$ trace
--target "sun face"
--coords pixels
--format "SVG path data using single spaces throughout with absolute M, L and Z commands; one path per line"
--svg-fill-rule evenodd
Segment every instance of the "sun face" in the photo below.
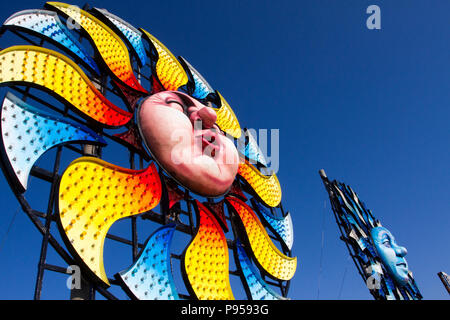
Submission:
M 154 157 L 167 172 L 180 183 L 195 193 L 211 197 L 216 197 L 224 194 L 230 187 L 234 180 L 237 173 L 239 162 L 238 154 L 235 146 L 231 140 L 225 137 L 216 124 L 217 116 L 213 109 L 180 92 L 164 91 L 148 97 L 141 105 L 138 112 L 139 127 L 144 141 Z
M 53 147 L 73 143 L 93 144 L 108 147 L 104 135 L 150 160 L 147 167 L 140 170 L 124 168 L 92 156 L 76 158 L 61 174 L 59 185 L 54 185 L 60 233 L 69 252 L 91 282 L 105 288 L 111 285 L 103 260 L 103 246 L 111 226 L 120 219 L 149 213 L 158 206 L 166 208 L 167 214 L 155 217 L 163 226 L 151 235 L 129 269 L 118 272 L 115 276 L 119 284 L 134 299 L 180 299 L 172 276 L 170 248 L 175 231 L 189 229 L 178 218 L 176 208 L 178 202 L 185 201 L 189 208 L 194 208 L 198 223 L 189 227 L 190 240 L 181 256 L 181 273 L 191 297 L 202 299 L 234 299 L 230 280 L 228 222 L 233 227 L 233 234 L 246 236 L 232 242 L 237 264 L 244 271 L 241 278 L 250 298 L 281 299 L 255 270 L 281 282 L 291 280 L 297 267 L 297 259 L 286 254 L 292 247 L 292 222 L 289 214 L 276 218 L 263 208 L 277 208 L 281 210 L 281 187 L 275 174 L 265 176 L 236 149 L 236 139 L 244 138 L 237 117 L 226 100 L 183 58 L 178 59 L 155 37 L 143 29 L 139 30 L 104 9 L 93 9 L 89 12 L 64 3 L 48 2 L 45 10 L 29 10 L 15 14 L 4 23 L 10 29 L 32 33 L 55 44 L 72 58 L 50 49 L 36 46 L 12 46 L 0 52 L 0 83 L 11 87 L 15 84 L 28 85 L 51 94 L 77 115 L 68 120 L 68 108 L 60 112 L 60 116 L 48 115 L 8 93 L 3 103 L 1 130 L 6 156 L 3 160 L 6 173 L 21 195 L 28 189 L 27 180 L 35 162 L 45 152 Z M 71 20 L 84 30 L 96 53 L 95 61 L 61 21 L 59 16 Z M 125 107 L 114 105 L 94 83 L 99 75 L 111 78 L 116 93 L 124 100 Z M 149 66 L 150 88 L 144 88 L 135 74 L 131 57 L 141 66 Z M 266 230 L 266 225 L 281 240 L 283 251 L 276 247 Z M 126 132 L 107 136 L 103 130 L 126 128 Z M 255 150 L 254 139 L 244 143 L 245 148 Z M 254 160 L 264 166 L 259 154 Z M 82 62 L 82 69 L 73 59 Z M 200 197 L 208 197 L 203 204 Z

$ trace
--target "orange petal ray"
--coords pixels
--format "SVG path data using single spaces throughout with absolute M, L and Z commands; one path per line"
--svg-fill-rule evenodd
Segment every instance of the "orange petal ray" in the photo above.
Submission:
M 148 93 L 140 84 L 134 75 L 130 60 L 129 52 L 125 44 L 120 37 L 105 24 L 89 13 L 81 9 L 77 6 L 59 2 L 47 2 L 46 5 L 51 9 L 56 9 L 68 17 L 68 21 L 78 25 L 85 30 L 92 40 L 104 61 L 114 75 L 126 85 L 135 90 L 144 94 Z
M 82 157 L 72 162 L 64 173 L 61 179 L 59 193 L 59 205 L 61 232 L 71 253 L 80 261 L 95 281 L 101 285 L 109 285 L 108 279 L 104 269 L 103 258 L 103 246 L 106 235 L 111 225 L 120 219 L 148 211 L 158 205 L 161 198 L 161 184 L 155 164 L 151 164 L 147 169 L 137 171 L 116 166 L 99 159 L 91 157 Z
M 228 103 L 218 91 L 217 92 L 221 102 L 221 108 L 213 108 L 216 113 L 217 117 L 216 123 L 219 127 L 222 130 L 235 138 L 240 138 L 242 133 L 241 128 L 236 116 Z
M 258 169 L 252 165 L 247 161 L 239 164 L 238 170 L 238 174 L 243 177 L 260 198 L 269 206 L 274 207 L 278 206 L 281 201 L 282 193 L 280 184 L 276 175 L 266 176 L 260 173 Z
M 121 126 L 129 122 L 132 117 L 132 114 L 117 107 L 104 97 L 95 87 L 81 69 L 69 58 L 57 52 L 48 49 L 35 46 L 13 46 L 0 51 L 0 83 L 20 83 L 24 82 L 44 89 L 57 97 L 68 102 L 80 112 L 106 126 Z
M 142 28 L 140 29 L 143 33 L 143 36 L 151 43 L 156 50 L 158 54 L 158 59 L 156 63 L 156 74 L 159 80 L 166 90 L 172 91 L 176 91 L 180 87 L 184 85 L 188 82 L 188 77 L 184 69 L 180 63 L 172 53 L 156 38 L 148 32 Z
M 186 250 L 183 257 L 183 263 L 185 271 L 186 282 L 189 283 L 192 290 L 196 297 L 201 300 L 232 300 L 234 299 L 229 280 L 229 257 L 227 243 L 225 236 L 219 224 L 211 212 L 204 206 L 196 200 L 199 227 L 196 234 Z
M 259 219 L 250 207 L 239 199 L 232 197 L 227 197 L 227 200 L 231 205 L 239 216 L 242 222 L 250 244 L 250 246 L 258 263 L 268 274 L 277 279 L 284 280 L 289 280 L 294 276 L 297 266 L 297 257 L 289 257 L 280 252 L 273 243 Z

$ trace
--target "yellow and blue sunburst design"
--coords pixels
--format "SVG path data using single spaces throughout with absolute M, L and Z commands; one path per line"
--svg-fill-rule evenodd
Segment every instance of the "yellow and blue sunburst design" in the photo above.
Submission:
M 159 40 L 145 29 L 137 28 L 105 9 L 89 9 L 58 2 L 47 2 L 44 9 L 29 9 L 13 14 L 4 23 L 4 30 L 40 38 L 41 43 L 11 46 L 0 51 L 0 85 L 25 94 L 21 99 L 8 91 L 1 106 L 2 168 L 21 199 L 29 187 L 29 176 L 39 159 L 50 149 L 70 144 L 93 145 L 107 148 L 110 141 L 120 143 L 149 161 L 148 165 L 140 169 L 126 168 L 100 159 L 100 154 L 83 155 L 72 160 L 61 175 L 54 174 L 56 218 L 62 239 L 73 260 L 81 266 L 84 277 L 99 288 L 107 288 L 112 284 L 119 284 L 132 299 L 183 299 L 178 283 L 174 280 L 173 273 L 180 272 L 190 298 L 205 299 L 235 299 L 230 277 L 229 251 L 233 250 L 248 299 L 285 299 L 283 295 L 276 292 L 263 280 L 266 276 L 285 283 L 294 277 L 298 259 L 290 255 L 293 242 L 292 216 L 275 217 L 266 210 L 281 208 L 281 186 L 275 174 L 267 176 L 259 171 L 260 166 L 267 167 L 267 162 L 253 137 L 245 139 L 236 115 L 227 100 L 184 58 L 178 58 Z M 220 199 L 204 199 L 202 203 L 197 195 L 189 195 L 189 190 L 183 191 L 159 170 L 159 166 L 142 147 L 134 112 L 136 103 L 143 97 L 165 90 L 179 90 L 204 103 L 211 103 L 217 115 L 217 126 L 237 143 L 242 157 L 237 177 L 229 193 Z M 149 235 L 146 242 L 127 269 L 114 271 L 115 279 L 109 278 L 103 255 L 104 245 L 111 227 L 122 218 L 148 215 L 163 226 Z M 173 270 L 171 262 L 175 236 L 180 229 L 191 236 L 190 241 L 175 244 L 184 248 L 183 253 L 177 256 L 180 261 L 180 271 Z M 54 102 L 38 101 L 56 112 L 50 113 L 24 100 L 30 88 L 51 96 Z M 197 220 L 185 225 L 172 211 L 183 202 L 194 209 Z M 266 226 L 282 240 L 283 253 L 273 242 L 266 230 Z M 157 216 L 153 211 L 157 206 L 169 213 Z M 136 65 L 150 69 L 146 74 L 138 74 Z M 150 81 L 147 89 L 141 82 L 141 75 Z M 110 79 L 114 89 L 109 89 L 102 79 Z M 92 48 L 85 47 L 80 37 L 88 41 Z M 106 98 L 111 92 L 121 100 Z M 226 239 L 230 233 L 239 237 L 234 240 Z M 111 135 L 108 130 L 123 130 Z M 50 43 L 52 47 L 48 48 L 42 43 Z M 257 167 L 249 160 L 257 161 Z

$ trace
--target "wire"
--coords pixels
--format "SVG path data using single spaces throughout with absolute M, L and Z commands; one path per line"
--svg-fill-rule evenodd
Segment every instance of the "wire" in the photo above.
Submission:
M 340 289 L 339 291 L 338 298 L 336 299 L 340 300 L 341 298 L 342 292 L 344 285 L 345 280 L 348 267 L 349 264 L 348 263 L 350 260 L 351 256 L 348 256 L 346 261 L 346 265 L 343 276 L 341 283 Z
M 15 212 L 12 218 L 5 234 L 2 239 L 1 243 L 0 244 L 0 255 L 2 250 L 4 246 L 4 245 L 6 242 L 7 237 L 11 229 L 17 215 L 19 211 L 19 207 Z
M 319 270 L 318 283 L 317 300 L 319 299 L 320 295 L 320 290 L 321 278 L 323 261 L 324 237 L 325 218 L 326 206 L 326 200 L 324 200 L 323 220 L 322 223 L 322 233 L 321 246 L 320 261 Z

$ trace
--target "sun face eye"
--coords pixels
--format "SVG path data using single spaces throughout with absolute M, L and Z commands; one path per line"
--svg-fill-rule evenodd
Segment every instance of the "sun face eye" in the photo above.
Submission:
M 167 105 L 184 113 L 185 113 L 186 106 L 181 102 L 176 100 L 171 99 L 167 101 L 166 100 Z

